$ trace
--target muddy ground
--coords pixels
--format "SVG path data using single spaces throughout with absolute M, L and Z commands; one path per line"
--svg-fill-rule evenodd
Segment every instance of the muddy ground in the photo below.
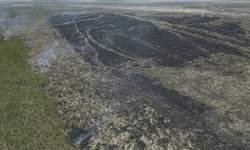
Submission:
M 61 119 L 68 123 L 67 132 L 72 143 L 86 149 L 250 149 L 250 103 L 249 98 L 250 58 L 250 23 L 248 12 L 229 14 L 234 8 L 220 6 L 224 11 L 211 11 L 211 7 L 194 10 L 187 9 L 169 8 L 169 13 L 166 8 L 150 10 L 144 9 L 137 10 L 133 8 L 119 8 L 103 6 L 96 6 L 83 14 L 51 16 L 48 20 L 44 20 L 35 28 L 24 31 L 18 30 L 20 35 L 26 33 L 26 42 L 30 47 L 30 62 L 33 69 L 50 78 L 50 83 L 43 88 L 49 96 L 58 100 L 57 108 Z M 37 57 L 42 53 L 41 48 L 46 45 L 50 45 L 57 40 L 60 44 L 55 50 L 56 56 L 50 62 L 49 66 L 43 67 L 36 65 Z M 36 32 L 40 30 L 41 35 L 32 37 L 28 32 Z M 71 47 L 63 52 L 58 52 L 66 47 Z M 45 41 L 42 37 L 47 37 Z M 36 40 L 37 44 L 32 43 Z

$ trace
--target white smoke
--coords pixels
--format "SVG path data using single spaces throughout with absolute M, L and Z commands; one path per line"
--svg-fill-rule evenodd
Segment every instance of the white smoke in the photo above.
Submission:
M 71 139 L 71 141 L 74 146 L 78 146 L 82 143 L 86 143 L 89 138 L 91 138 L 91 136 L 95 133 L 97 129 L 103 125 L 108 121 L 108 119 L 112 117 L 112 113 L 113 109 L 110 107 L 109 106 L 108 112 L 107 112 L 103 115 L 101 120 L 96 122 L 93 127 L 89 130 L 88 129 L 87 133 L 82 134 L 78 137 L 73 139 Z
M 4 36 L 4 40 L 8 40 L 10 36 L 10 33 L 6 32 Z
M 49 60 L 55 57 L 54 50 L 59 44 L 59 42 L 57 41 L 52 44 L 52 45 L 44 47 L 43 50 L 43 52 L 40 58 L 38 58 L 37 65 L 37 66 L 41 67 L 48 66 L 49 64 Z
M 8 40 L 12 38 L 14 36 L 19 36 L 17 34 L 9 32 L 8 30 L 4 35 L 4 40 Z
M 202 14 L 201 12 L 201 18 L 205 17 L 204 16 L 203 12 Z

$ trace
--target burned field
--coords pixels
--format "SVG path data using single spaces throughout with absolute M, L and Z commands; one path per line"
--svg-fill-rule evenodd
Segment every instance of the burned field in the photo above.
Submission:
M 214 25 L 210 23 L 221 18 L 219 17 L 196 16 L 170 17 L 140 16 L 112 13 L 90 13 L 78 15 L 63 15 L 50 17 L 49 23 L 60 32 L 61 36 L 74 46 L 74 55 L 61 55 L 51 62 L 50 71 L 44 74 L 54 80 L 48 90 L 50 94 L 59 98 L 58 109 L 63 119 L 69 121 L 69 136 L 73 144 L 80 144 L 80 148 L 95 149 L 115 149 L 119 148 L 126 149 L 229 149 L 250 149 L 249 125 L 250 121 L 247 116 L 249 112 L 247 87 L 249 89 L 249 41 L 249 35 L 247 30 L 240 27 L 239 22 L 225 22 L 221 25 Z M 73 86 L 68 86 L 64 81 L 69 79 L 68 84 L 74 82 Z M 64 92 L 63 87 L 68 87 Z M 67 62 L 72 65 L 67 66 Z M 56 85 L 59 90 L 55 90 Z
M 200 57 L 209 58 L 211 54 L 222 53 L 231 54 L 248 57 L 247 55 L 235 48 L 233 48 L 224 44 L 214 46 L 214 44 L 208 40 L 197 37 L 191 37 L 190 35 L 186 35 L 185 32 L 191 32 L 194 34 L 198 34 L 207 37 L 204 33 L 190 31 L 188 28 L 174 27 L 173 29 L 182 31 L 185 33 L 180 33 L 179 36 L 166 30 L 159 30 L 152 22 L 142 21 L 136 19 L 112 14 L 89 14 L 85 15 L 80 15 L 72 18 L 71 15 L 72 22 L 69 21 L 68 16 L 61 18 L 58 23 L 56 18 L 52 17 L 50 21 L 62 34 L 69 41 L 74 45 L 87 46 L 82 48 L 75 49 L 76 52 L 80 53 L 87 49 L 93 48 L 97 51 L 92 53 L 94 57 L 94 53 L 98 53 L 98 60 L 106 66 L 116 66 L 129 61 L 135 60 L 138 58 L 144 59 L 151 58 L 160 66 L 176 67 L 180 67 L 184 65 L 184 62 L 191 61 Z M 172 18 L 166 21 L 171 24 L 178 24 L 182 23 L 197 29 L 201 28 L 206 31 L 215 32 L 219 34 L 228 36 L 233 35 L 238 35 L 234 38 L 238 41 L 231 40 L 233 44 L 238 44 L 242 46 L 242 43 L 248 44 L 246 39 L 242 37 L 246 34 L 244 30 L 239 27 L 236 23 L 228 23 L 216 29 L 216 27 L 205 27 L 196 25 L 194 24 L 207 23 L 220 18 L 212 18 L 195 16 L 193 17 L 186 17 L 179 19 L 174 19 Z M 209 38 L 219 39 L 210 35 Z M 157 20 L 165 21 L 161 18 L 157 18 Z M 201 49 L 206 49 L 206 52 L 205 52 Z M 65 19 L 64 23 L 60 22 Z M 88 60 L 93 60 L 93 57 Z
M 37 25 L 16 31 L 19 35 L 27 37 L 25 42 L 30 48 L 30 62 L 33 69 L 50 78 L 50 82 L 42 89 L 52 98 L 57 100 L 58 117 L 65 122 L 69 139 L 72 144 L 83 149 L 227 149 L 250 149 L 250 104 L 249 100 L 250 58 L 250 20 L 245 17 L 231 17 L 227 15 L 184 13 L 166 13 L 143 10 L 110 9 L 104 8 L 91 8 L 85 13 L 71 15 L 69 14 L 51 16 L 48 21 L 41 20 L 40 24 L 36 20 Z M 47 67 L 41 59 L 37 59 L 41 53 L 53 55 Z

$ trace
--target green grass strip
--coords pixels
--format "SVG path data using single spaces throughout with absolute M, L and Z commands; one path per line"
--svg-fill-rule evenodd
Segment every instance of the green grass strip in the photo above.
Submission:
M 49 83 L 49 79 L 40 75 L 36 72 L 32 71 L 30 65 L 28 65 L 26 60 L 28 56 L 27 52 L 28 48 L 20 38 L 14 38 L 10 40 L 5 40 L 0 37 L 0 149 L 76 149 L 70 145 L 68 138 L 64 132 L 65 126 L 63 122 L 59 120 L 58 114 L 55 105 L 55 100 L 48 98 L 45 92 L 39 88 Z
M 211 21 L 211 24 L 216 25 L 221 25 L 222 23 L 223 22 L 219 19 L 217 20 Z

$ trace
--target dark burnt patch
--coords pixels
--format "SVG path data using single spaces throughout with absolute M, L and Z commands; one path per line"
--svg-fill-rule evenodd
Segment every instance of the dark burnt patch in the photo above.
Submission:
M 114 76 L 121 78 L 125 78 L 125 73 L 122 73 L 124 72 L 117 70 L 119 69 L 114 69 L 116 70 L 112 70 L 111 74 Z
M 120 106 L 115 106 L 117 118 L 122 118 L 126 120 L 127 124 L 121 127 L 117 126 L 111 122 L 107 122 L 107 126 L 112 128 L 111 132 L 117 135 L 128 132 L 130 140 L 135 140 L 135 149 L 142 149 L 146 148 L 147 143 L 141 140 L 142 135 L 149 137 L 152 135 L 160 136 L 157 129 L 169 129 L 169 133 L 163 133 L 170 135 L 165 138 L 160 138 L 158 144 L 166 149 L 171 140 L 171 135 L 178 137 L 178 133 L 192 133 L 186 138 L 193 143 L 194 149 L 246 149 L 248 145 L 237 139 L 241 139 L 241 135 L 235 132 L 228 126 L 223 127 L 228 133 L 217 133 L 217 128 L 218 124 L 227 124 L 232 121 L 227 115 L 221 116 L 215 112 L 215 109 L 207 106 L 199 101 L 183 95 L 176 91 L 158 84 L 155 84 L 155 80 L 151 80 L 140 72 L 141 68 L 132 63 L 132 69 L 123 63 L 133 59 L 138 60 L 146 58 L 151 58 L 158 64 L 152 67 L 162 66 L 179 67 L 183 67 L 187 61 L 191 61 L 200 57 L 209 58 L 211 54 L 224 53 L 248 57 L 237 49 L 221 44 L 215 44 L 204 39 L 188 35 L 181 33 L 182 38 L 171 32 L 160 30 L 150 22 L 137 20 L 132 18 L 124 17 L 112 14 L 85 14 L 77 16 L 65 16 L 66 18 L 70 17 L 73 21 L 68 24 L 55 24 L 51 21 L 52 25 L 59 30 L 66 39 L 75 45 L 75 52 L 80 53 L 83 59 L 91 64 L 100 67 L 100 62 L 107 66 L 112 66 L 108 70 L 110 74 L 101 69 L 95 71 L 100 71 L 98 77 L 91 85 L 91 89 L 96 95 L 101 96 L 103 101 L 113 108 L 112 103 L 120 103 Z M 99 143 L 95 145 L 97 149 L 104 147 L 110 149 L 117 149 L 118 145 L 110 145 L 107 143 Z M 74 135 L 85 135 L 91 131 L 98 133 L 94 127 L 85 132 L 78 129 Z M 208 114 L 212 114 L 212 118 L 218 122 L 210 122 L 208 118 Z M 204 19 L 196 24 L 209 22 L 209 18 L 204 17 Z M 148 112 L 147 108 L 153 108 L 156 113 L 152 113 Z M 83 144 L 85 148 L 89 139 L 86 138 L 87 141 Z M 200 47 L 208 51 L 204 52 Z M 138 123 L 132 124 L 135 120 Z M 68 30 L 66 28 L 75 28 Z M 185 144 L 183 147 L 188 148 Z M 102 96 L 101 92 L 105 93 Z
M 195 143 L 194 148 L 197 149 L 245 149 L 247 145 L 237 145 L 241 141 L 233 140 L 231 136 L 223 134 L 215 133 L 212 125 L 210 126 L 206 119 L 205 113 L 206 111 L 213 112 L 215 108 L 211 108 L 206 105 L 191 98 L 186 96 L 181 95 L 180 93 L 174 90 L 168 89 L 162 86 L 163 85 L 154 84 L 154 82 L 143 75 L 139 74 L 130 74 L 124 82 L 131 83 L 135 83 L 136 87 L 133 89 L 134 93 L 144 92 L 149 94 L 147 98 L 140 98 L 135 101 L 130 102 L 126 102 L 126 99 L 123 99 L 126 104 L 116 113 L 125 116 L 131 116 L 131 112 L 133 112 L 133 119 L 139 118 L 148 114 L 145 110 L 145 107 L 149 106 L 155 110 L 157 115 L 152 117 L 157 120 L 153 124 L 150 119 L 146 119 L 138 120 L 139 126 L 127 126 L 123 127 L 121 132 L 127 132 L 132 134 L 131 139 L 135 138 L 138 132 L 143 135 L 151 135 L 158 132 L 156 126 L 160 128 L 166 128 L 171 130 L 175 135 L 174 131 L 192 132 L 195 136 L 189 136 L 188 139 Z M 226 123 L 232 120 L 227 116 L 217 116 L 220 120 L 220 122 Z M 169 144 L 169 139 L 164 138 L 159 141 L 162 147 L 167 148 L 168 142 Z M 234 137 L 240 136 L 235 131 L 231 130 L 229 126 L 224 127 L 236 136 Z M 149 127 L 146 131 L 139 127 L 141 126 L 139 125 Z M 164 122 L 165 116 L 171 120 L 168 123 Z M 139 91 L 138 87 L 142 87 Z M 133 120 L 129 120 L 129 121 L 133 122 Z M 141 146 L 145 145 L 141 143 Z M 136 146 L 140 147 L 140 145 Z
M 91 129 L 89 129 L 85 131 L 78 127 L 77 127 L 73 129 L 68 133 L 71 143 L 78 145 L 77 144 L 79 140 L 80 142 L 80 147 L 81 149 L 85 148 L 88 144 L 89 140 L 91 139 L 91 135 L 90 135 L 85 138 L 83 137 L 91 131 Z M 81 140 L 82 139 L 84 140 Z
M 181 24 L 185 25 L 186 23 L 186 25 L 190 24 L 194 24 L 207 23 L 211 21 L 213 21 L 221 18 L 217 17 L 211 17 L 203 16 L 203 17 L 200 15 L 195 15 L 191 17 L 182 17 L 178 18 L 172 17 L 154 17 L 157 19 L 163 21 L 165 21 L 172 24 Z
M 126 58 L 126 56 L 136 58 L 153 58 L 158 65 L 163 66 L 177 67 L 184 66 L 185 61 L 191 61 L 200 57 L 204 57 L 208 58 L 212 53 L 226 52 L 235 54 L 239 53 L 239 50 L 227 47 L 226 49 L 224 45 L 214 44 L 210 42 L 193 37 L 192 43 L 179 37 L 172 33 L 160 30 L 150 22 L 137 20 L 132 18 L 120 16 L 112 14 L 101 14 L 85 14 L 77 16 L 73 21 L 74 16 L 58 16 L 61 25 L 56 24 L 56 18 L 52 17 L 50 21 L 54 27 L 58 29 L 66 39 L 76 44 L 86 45 L 75 28 L 74 22 L 77 26 L 78 30 L 87 38 L 90 34 L 95 42 L 88 38 L 90 44 L 98 51 L 98 60 L 108 66 L 118 65 L 132 59 Z M 214 17 L 210 18 L 205 16 L 202 18 L 199 16 L 192 16 L 194 17 L 171 18 L 157 18 L 174 24 L 188 24 L 195 25 L 212 21 L 218 19 L 218 17 Z M 234 29 L 233 31 L 240 31 L 239 26 L 235 24 L 228 24 L 226 23 L 222 26 L 205 27 L 202 29 L 210 30 L 210 28 L 215 31 L 213 32 L 226 33 L 230 30 L 230 34 L 233 33 L 230 29 Z M 195 45 L 200 45 L 205 48 L 211 53 L 206 54 L 198 47 Z M 62 21 L 65 17 L 67 24 L 65 25 Z M 190 36 L 182 34 L 184 38 L 190 38 Z M 103 48 L 105 46 L 113 51 Z M 69 23 L 70 17 L 73 22 Z M 79 49 L 74 51 L 79 52 Z M 239 33 L 243 34 L 243 31 Z M 201 40 L 203 44 L 200 44 Z
M 214 32 L 222 35 L 240 38 L 240 39 L 245 40 L 243 36 L 242 38 L 242 35 L 246 35 L 246 30 L 242 29 L 240 26 L 240 24 L 241 22 L 232 23 L 234 22 L 222 22 L 222 24 L 220 25 L 214 25 L 209 22 L 214 21 L 222 18 L 218 17 L 211 17 L 203 16 L 203 19 L 201 15 L 194 15 L 196 16 L 188 17 L 183 17 L 179 18 L 171 17 L 153 17 L 156 18 L 158 20 L 165 21 L 172 24 L 181 25 L 192 28 L 197 29 L 201 29 L 207 31 Z M 192 30 L 193 33 L 198 33 L 202 35 L 203 33 L 196 31 L 194 31 Z M 182 30 L 189 30 L 187 29 L 186 29 L 182 28 Z
M 203 48 L 207 50 L 206 51 L 210 52 L 209 53 L 209 54 L 203 51 L 195 50 L 189 52 L 194 53 L 195 53 L 200 56 L 206 58 L 210 58 L 210 54 L 216 53 L 220 53 L 221 52 L 226 54 L 230 54 L 240 56 L 249 58 L 248 57 L 248 56 L 239 50 L 235 48 L 222 44 L 210 42 L 210 41 L 193 36 L 192 36 L 185 34 L 180 34 L 187 39 L 192 42 L 192 44 L 198 45 L 198 46 Z
M 203 114 L 206 109 L 209 109 L 209 107 L 205 106 L 203 103 L 197 102 L 189 97 L 181 96 L 177 91 L 164 88 L 162 85 L 153 84 L 153 81 L 152 81 L 144 75 L 140 74 L 131 74 L 128 78 L 130 83 L 136 83 L 137 86 L 142 88 L 141 89 L 141 90 L 148 93 L 149 92 L 155 92 L 151 94 L 154 95 L 158 95 L 162 96 L 166 98 L 164 101 L 169 104 L 178 106 L 179 107 L 183 110 L 186 110 L 192 112 L 196 112 L 199 114 Z
M 96 81 L 98 88 L 106 87 L 106 91 L 110 92 L 112 96 L 110 99 L 116 99 L 116 101 L 121 102 L 122 106 L 116 111 L 117 117 L 130 116 L 126 118 L 128 122 L 132 122 L 137 119 L 137 124 L 136 126 L 130 124 L 126 125 L 119 129 L 114 128 L 114 133 L 121 133 L 128 132 L 131 140 L 136 140 L 136 148 L 141 149 L 145 148 L 145 143 L 138 138 L 144 135 L 151 135 L 158 133 L 157 128 L 170 129 L 171 133 L 169 134 L 178 134 L 173 131 L 181 131 L 185 133 L 192 133 L 193 135 L 187 138 L 194 143 L 194 149 L 207 149 L 208 147 L 212 149 L 246 149 L 247 145 L 236 143 L 242 143 L 238 140 L 236 140 L 229 135 L 225 134 L 217 133 L 213 130 L 216 128 L 215 124 L 211 124 L 207 119 L 205 113 L 213 113 L 219 121 L 218 122 L 225 124 L 232 121 L 227 115 L 220 116 L 214 112 L 214 108 L 209 107 L 203 103 L 197 101 L 189 97 L 182 95 L 178 91 L 169 89 L 158 84 L 154 84 L 154 81 L 142 74 L 134 73 L 124 76 L 122 72 L 118 70 L 113 70 L 111 75 L 106 75 L 111 78 L 118 77 L 124 80 L 111 84 L 104 83 L 100 84 L 100 82 Z M 150 118 L 138 119 L 139 118 L 148 114 L 145 109 L 149 106 L 154 109 L 157 113 L 153 114 L 152 119 L 153 117 L 156 121 L 151 122 Z M 164 148 L 167 148 L 170 139 L 166 138 L 163 138 L 157 142 Z M 233 130 L 228 126 L 223 127 L 236 137 L 240 137 L 241 135 Z M 168 118 L 171 120 L 164 123 L 164 118 Z M 135 101 L 127 101 L 132 97 L 136 99 Z M 144 98 L 143 97 L 142 93 L 147 93 Z M 142 128 L 147 126 L 147 130 Z M 110 124 L 110 128 L 114 125 Z
M 84 21 L 86 21 L 86 19 L 94 18 L 99 17 L 99 14 L 87 14 L 85 15 L 79 15 L 75 18 L 74 19 L 75 22 Z M 73 19 L 73 18 L 72 17 L 72 19 Z
M 50 23 L 53 24 L 62 24 L 63 23 L 72 21 L 72 19 L 71 15 L 59 15 L 55 16 L 51 16 L 50 19 Z
M 90 41 L 90 42 L 94 48 L 98 51 L 99 55 L 98 56 L 98 60 L 104 64 L 104 65 L 109 66 L 113 66 L 120 65 L 120 64 L 129 60 L 131 59 L 128 59 L 120 55 L 113 53 L 115 52 L 109 51 L 104 49 L 98 45 L 93 43 L 93 42 Z

